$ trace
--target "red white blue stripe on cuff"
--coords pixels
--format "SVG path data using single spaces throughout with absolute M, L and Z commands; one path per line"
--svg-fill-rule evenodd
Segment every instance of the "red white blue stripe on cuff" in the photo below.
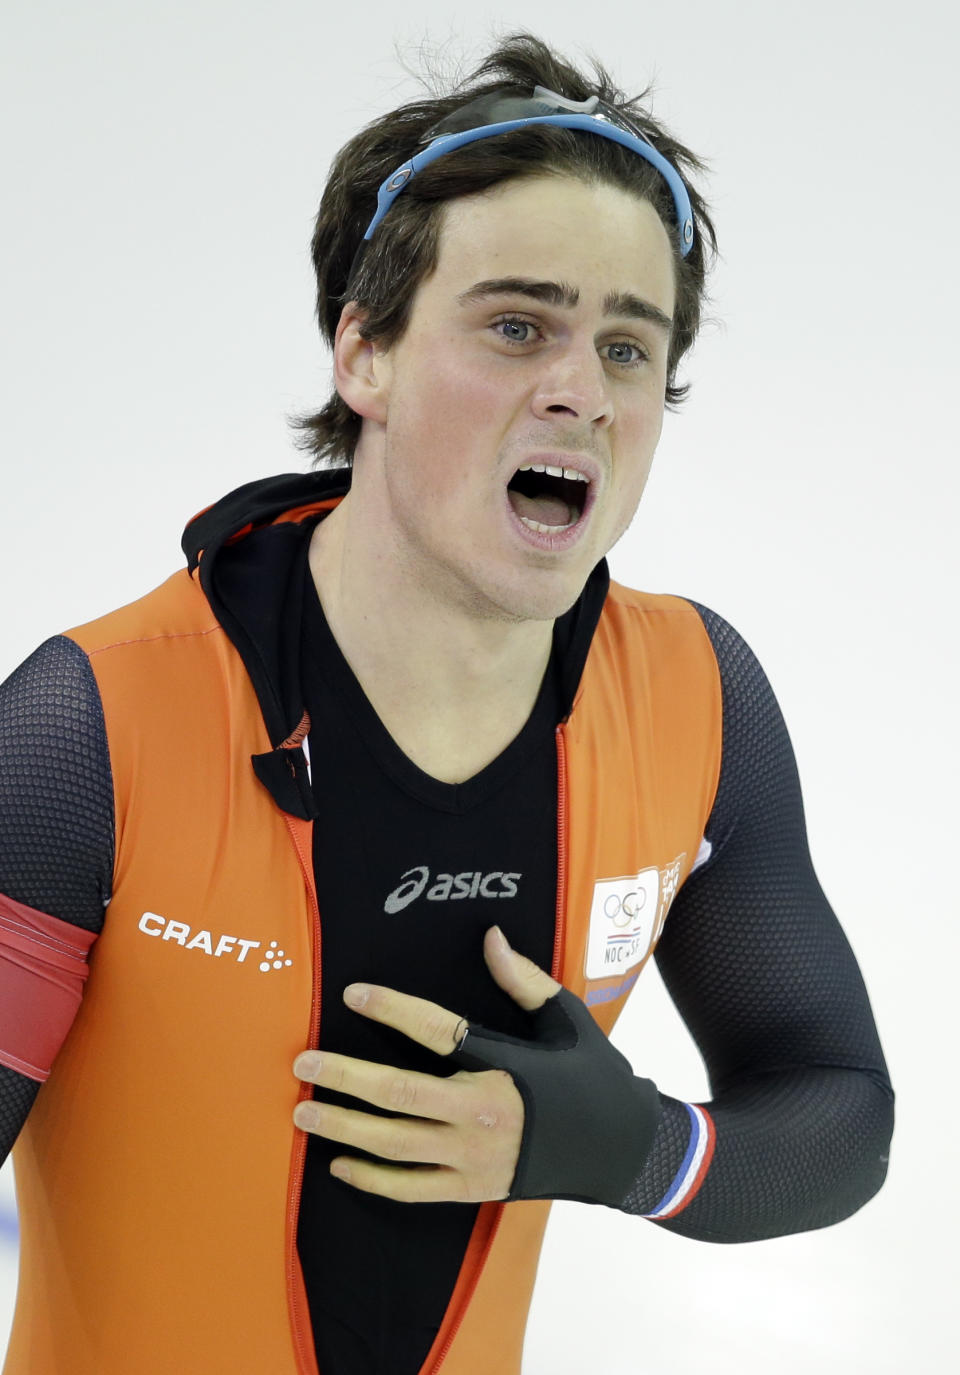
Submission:
M 691 1120 L 691 1135 L 688 1148 L 680 1167 L 666 1194 L 654 1210 L 644 1216 L 650 1219 L 663 1220 L 673 1217 L 684 1209 L 697 1194 L 705 1178 L 713 1156 L 716 1132 L 714 1123 L 709 1113 L 700 1106 L 684 1103 Z

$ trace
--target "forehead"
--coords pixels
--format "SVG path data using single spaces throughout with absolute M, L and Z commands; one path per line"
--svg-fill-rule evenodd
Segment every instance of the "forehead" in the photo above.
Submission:
M 440 224 L 438 265 L 419 290 L 435 300 L 459 294 L 478 281 L 511 276 L 562 280 L 576 287 L 585 310 L 614 292 L 634 292 L 671 315 L 674 301 L 674 260 L 667 231 L 651 203 L 610 184 L 590 184 L 571 177 L 541 176 L 512 180 L 478 194 L 453 200 L 444 207 Z

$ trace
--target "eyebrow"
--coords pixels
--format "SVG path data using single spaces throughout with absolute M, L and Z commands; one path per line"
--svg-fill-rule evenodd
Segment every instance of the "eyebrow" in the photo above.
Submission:
M 573 309 L 581 297 L 578 289 L 562 281 L 540 280 L 523 277 L 504 277 L 480 281 L 459 294 L 456 299 L 459 304 L 466 305 L 503 295 L 521 295 L 546 304 L 565 309 Z M 630 292 L 612 291 L 603 299 L 603 311 L 605 315 L 647 320 L 669 333 L 673 323 L 672 318 L 651 303 Z

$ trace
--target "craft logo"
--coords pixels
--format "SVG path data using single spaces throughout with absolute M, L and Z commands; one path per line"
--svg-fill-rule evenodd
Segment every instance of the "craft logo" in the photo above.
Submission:
M 434 881 L 430 885 L 430 870 L 425 864 L 407 870 L 401 877 L 401 883 L 386 897 L 383 910 L 388 914 L 398 913 L 425 894 L 427 900 L 432 902 L 482 898 L 486 899 L 509 898 L 516 895 L 521 873 L 495 871 L 485 874 L 480 871 L 468 871 L 455 874 L 442 872 L 435 875 Z
M 214 958 L 225 958 L 229 961 L 244 964 L 250 950 L 260 950 L 263 942 L 245 939 L 224 933 L 215 939 L 210 930 L 198 929 L 194 932 L 188 924 L 167 919 L 153 912 L 143 912 L 138 925 L 139 930 L 146 935 L 174 943 L 183 949 L 197 951 Z M 292 966 L 292 962 L 274 939 L 260 957 L 254 957 L 260 972 L 269 972 Z
M 624 975 L 641 963 L 659 938 L 668 909 L 678 888 L 683 854 L 662 870 L 652 866 L 634 875 L 596 881 L 591 908 L 585 971 L 587 980 L 612 978 Z

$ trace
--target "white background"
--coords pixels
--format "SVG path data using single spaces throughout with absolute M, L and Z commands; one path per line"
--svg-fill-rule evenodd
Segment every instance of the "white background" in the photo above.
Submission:
M 310 227 L 331 155 L 365 121 L 419 92 L 395 58 L 395 42 L 413 67 L 422 41 L 469 66 L 497 30 L 527 27 L 576 57 L 594 50 L 633 93 L 655 78 L 654 111 L 713 164 L 709 183 L 722 245 L 709 325 L 687 370 L 695 388 L 684 412 L 669 420 L 641 513 L 611 560 L 620 581 L 705 600 L 751 641 L 777 689 L 798 753 L 815 864 L 863 966 L 898 1093 L 898 1128 L 887 1187 L 856 1217 L 826 1232 L 731 1248 L 692 1243 L 606 1209 L 557 1206 L 529 1326 L 526 1372 L 679 1375 L 708 1363 L 713 1372 L 931 1372 L 948 1352 L 949 1275 L 959 1219 L 948 1141 L 955 1130 L 956 901 L 947 869 L 955 843 L 957 662 L 954 648 L 957 356 L 955 10 L 945 3 L 618 3 L 328 4 L 315 0 L 149 0 L 142 4 L 6 0 L 0 46 L 2 167 L 2 497 L 0 678 L 47 636 L 141 594 L 177 566 L 183 521 L 231 487 L 258 476 L 302 467 L 283 418 L 325 397 L 329 374 L 311 316 Z M 681 1098 L 707 1093 L 698 1057 L 651 970 L 617 1033 L 636 1069 Z M 0 1302 L 11 1305 L 16 1265 L 7 1245 Z

